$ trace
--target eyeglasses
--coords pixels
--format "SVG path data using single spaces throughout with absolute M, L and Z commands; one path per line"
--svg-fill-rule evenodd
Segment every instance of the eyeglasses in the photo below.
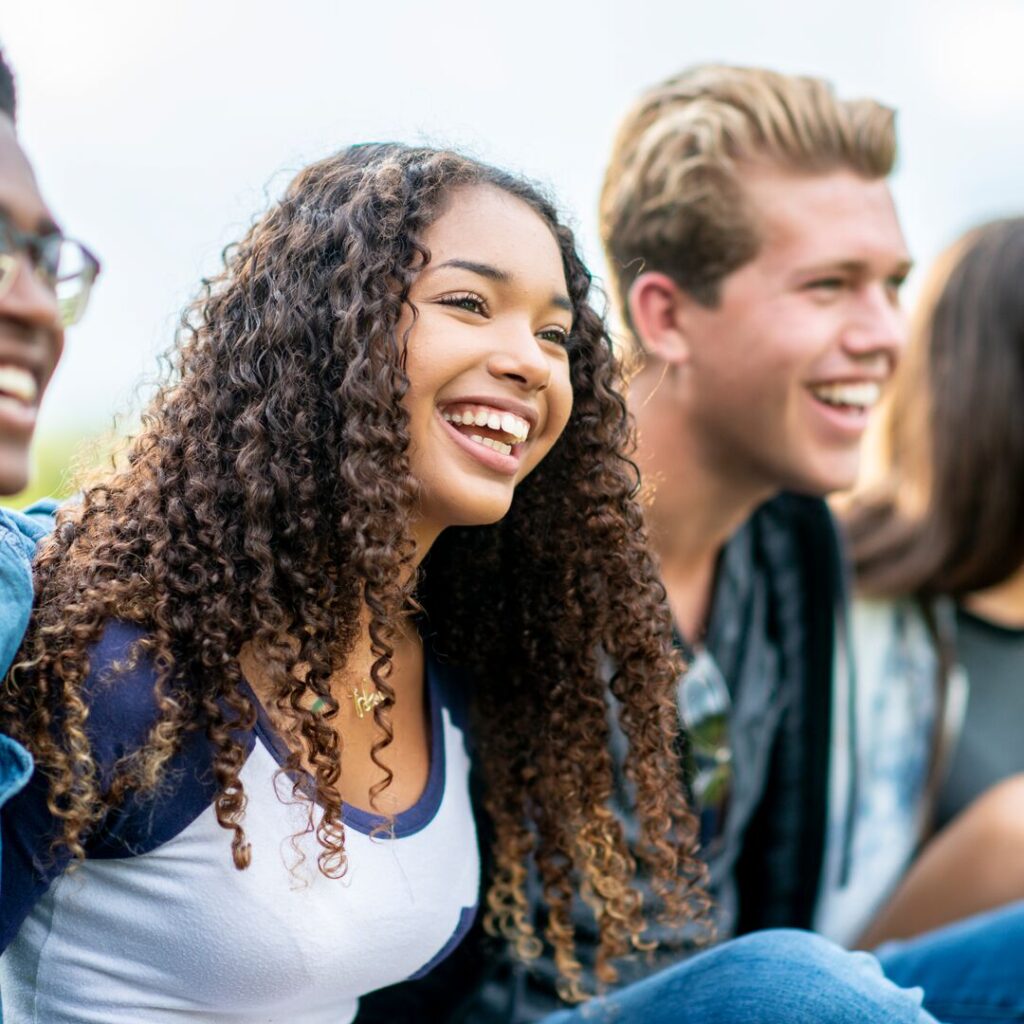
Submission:
M 26 255 L 38 279 L 55 293 L 62 325 L 67 327 L 81 319 L 87 305 L 93 283 L 100 270 L 100 263 L 85 246 L 56 232 L 40 234 L 19 231 L 10 224 L 6 217 L 0 214 L 0 299 L 10 291 L 16 279 L 22 254 Z
M 677 703 L 680 719 L 685 728 L 691 773 L 690 784 L 700 817 L 702 845 L 708 853 L 713 853 L 716 841 L 722 838 L 726 812 L 732 786 L 733 758 L 729 738 L 729 723 L 731 700 L 727 685 L 718 666 L 705 648 L 698 653 L 689 652 L 688 666 L 677 686 Z

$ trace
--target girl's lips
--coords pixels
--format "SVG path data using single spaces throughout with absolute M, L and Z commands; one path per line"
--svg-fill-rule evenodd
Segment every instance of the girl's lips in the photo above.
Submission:
M 468 454 L 487 468 L 506 476 L 515 476 L 519 470 L 521 445 L 513 445 L 511 454 L 506 455 L 473 441 L 456 427 L 445 419 L 437 411 L 436 416 L 443 428 L 453 440 L 457 444 Z

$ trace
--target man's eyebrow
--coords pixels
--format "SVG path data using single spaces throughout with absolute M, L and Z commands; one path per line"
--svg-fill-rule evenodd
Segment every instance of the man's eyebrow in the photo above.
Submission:
M 838 260 L 826 261 L 804 269 L 803 274 L 816 274 L 831 271 L 838 271 L 854 274 L 862 274 L 871 266 L 867 260 Z M 914 262 L 909 258 L 905 258 L 896 265 L 893 274 L 905 276 L 909 274 Z
M 453 268 L 466 270 L 501 284 L 507 285 L 512 283 L 514 277 L 509 272 L 490 264 L 457 258 L 453 258 L 437 265 L 434 269 Z M 552 297 L 551 306 L 572 313 L 576 312 L 569 297 L 562 294 L 557 293 Z
M 62 234 L 60 227 L 49 215 L 42 215 L 35 223 L 32 229 L 35 233 L 43 237 L 55 234 Z M 0 202 L 0 216 L 10 224 L 14 224 L 15 218 L 9 207 Z

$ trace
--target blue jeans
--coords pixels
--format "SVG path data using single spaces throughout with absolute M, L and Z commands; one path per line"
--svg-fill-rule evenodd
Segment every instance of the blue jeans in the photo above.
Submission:
M 603 999 L 547 1017 L 542 1024 L 584 1024 L 589 1021 L 641 1022 L 648 1024 L 832 1024 L 836 1022 L 913 1022 L 917 1024 L 989 1024 L 1024 1020 L 1024 906 L 1022 902 L 979 915 L 910 940 L 888 943 L 877 949 L 877 957 L 863 953 L 848 953 L 813 934 L 787 930 L 764 931 L 728 942 Z
M 876 952 L 886 976 L 899 986 L 921 986 L 925 991 L 925 1006 L 937 1018 L 947 1024 L 991 1024 L 996 1021 L 1024 1021 L 1024 903 L 1016 903 L 931 932 L 914 939 L 884 944 Z
M 752 934 L 723 944 L 606 997 L 598 998 L 580 1007 L 548 1016 L 541 1024 L 587 1024 L 593 1022 L 627 1024 L 777 1024 L 937 1024 L 934 1018 L 922 1008 L 922 990 L 901 988 L 884 977 L 877 960 L 868 953 L 850 953 L 812 933 L 790 930 L 771 930 Z

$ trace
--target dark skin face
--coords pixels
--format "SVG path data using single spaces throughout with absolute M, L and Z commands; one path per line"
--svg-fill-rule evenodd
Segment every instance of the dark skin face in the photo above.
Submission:
M 0 494 L 13 494 L 25 487 L 29 473 L 29 447 L 34 430 L 40 400 L 61 355 L 64 338 L 55 292 L 33 272 L 27 255 L 21 254 L 13 284 L 0 297 Z M 31 167 L 17 140 L 11 119 L 0 113 L 0 210 L 17 231 L 45 234 L 57 229 L 53 218 L 41 196 Z

